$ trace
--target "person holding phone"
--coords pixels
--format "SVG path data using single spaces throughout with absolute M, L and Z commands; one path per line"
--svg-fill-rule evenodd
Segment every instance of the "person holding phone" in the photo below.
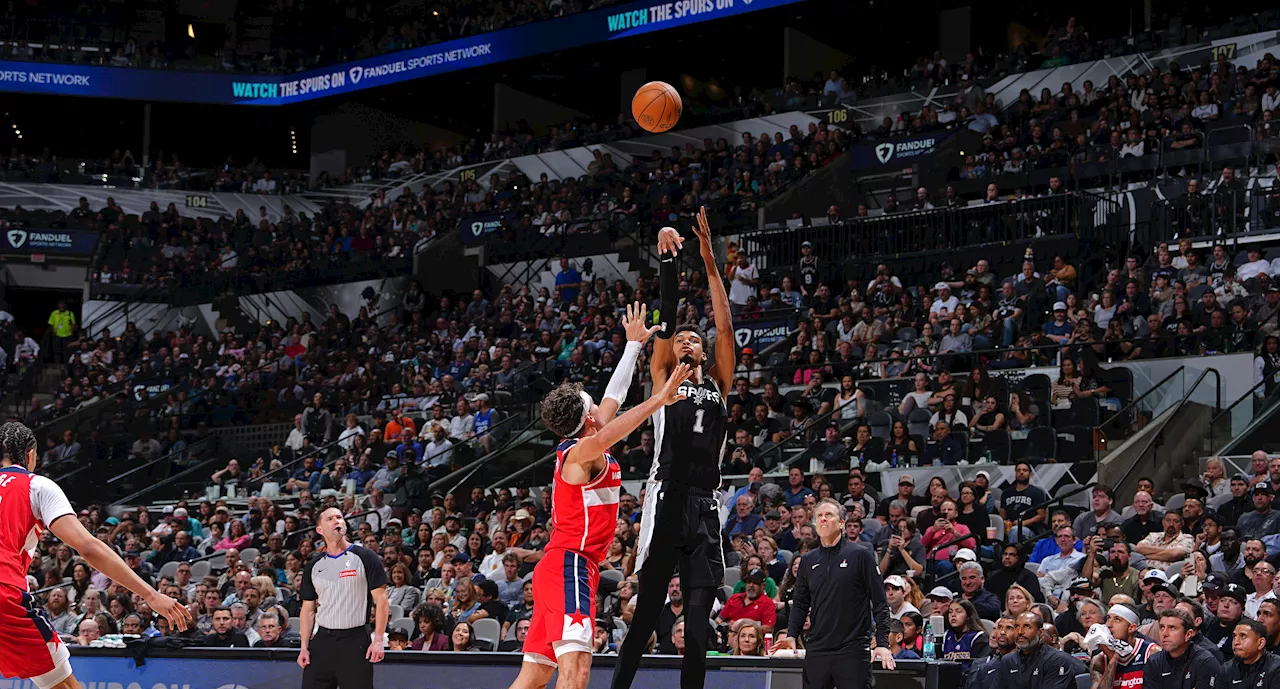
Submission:
M 886 576 L 894 574 L 905 574 L 909 569 L 917 575 L 923 574 L 926 551 L 919 536 L 915 519 L 905 518 L 898 524 L 897 532 L 891 535 L 879 561 L 880 570 Z

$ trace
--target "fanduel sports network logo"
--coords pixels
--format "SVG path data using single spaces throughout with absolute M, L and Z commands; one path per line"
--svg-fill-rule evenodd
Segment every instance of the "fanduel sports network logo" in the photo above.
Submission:
M 473 236 L 478 237 L 484 232 L 485 228 L 485 223 L 480 221 L 471 223 L 471 231 Z
M 363 68 L 359 67 L 354 67 L 349 70 L 349 76 L 350 80 L 353 85 L 359 83 L 363 75 Z
M 740 328 L 735 330 L 735 340 L 738 347 L 741 348 L 745 347 L 751 340 L 752 334 L 752 328 Z
M 7 236 L 9 242 L 12 248 L 18 249 L 25 245 L 28 238 L 28 234 L 26 231 L 19 229 L 9 230 Z
M 891 143 L 884 143 L 876 146 L 874 150 L 877 158 L 881 164 L 885 164 L 893 157 L 894 151 L 894 145 Z

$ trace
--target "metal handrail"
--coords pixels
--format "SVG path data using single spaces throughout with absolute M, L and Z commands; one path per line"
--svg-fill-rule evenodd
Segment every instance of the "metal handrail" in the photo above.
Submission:
M 204 438 L 197 440 L 181 450 L 175 451 L 107 479 L 108 484 L 113 483 L 125 477 L 164 461 L 169 460 L 175 456 L 187 453 L 193 449 L 218 437 L 214 435 L 209 435 Z
M 510 450 L 512 441 L 508 441 L 503 447 L 496 449 L 477 459 L 465 466 L 461 467 L 434 481 L 429 485 L 428 490 L 433 491 L 444 485 L 456 477 L 477 469 L 494 457 Z M 517 438 L 541 422 L 540 419 L 535 418 L 512 437 Z M 547 431 L 545 429 L 535 437 L 539 437 Z M 516 418 L 512 416 L 504 421 Z
M 1136 398 L 1116 412 L 1115 414 L 1098 425 L 1096 429 L 1100 430 L 1119 419 L 1126 417 L 1126 413 L 1136 410 L 1138 404 L 1148 396 L 1157 390 L 1172 378 L 1185 370 L 1186 365 L 1180 365 L 1173 371 Z
M 509 485 L 509 482 L 532 471 L 557 456 L 557 452 L 553 450 L 547 454 L 513 473 L 493 483 L 485 488 L 485 492 L 494 491 L 504 486 Z
M 1185 406 L 1200 383 L 1211 374 L 1215 377 L 1215 410 L 1221 409 L 1221 375 L 1215 368 L 1205 368 L 1186 391 L 1183 397 L 1173 409 L 1170 419 L 1176 417 Z M 1163 428 L 1160 432 L 1152 433 L 1136 457 L 1141 458 L 1151 449 L 1157 439 L 1163 435 Z M 1125 483 L 1138 465 L 1138 461 L 1134 461 L 1116 482 L 1113 488 L 1117 488 Z M 1212 440 L 1212 425 L 1209 433 Z

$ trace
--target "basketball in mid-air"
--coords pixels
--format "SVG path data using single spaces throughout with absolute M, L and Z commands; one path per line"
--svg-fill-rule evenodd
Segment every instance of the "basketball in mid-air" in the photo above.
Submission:
M 682 102 L 680 96 L 674 87 L 662 81 L 653 81 L 645 84 L 636 92 L 632 102 L 632 112 L 635 119 L 642 128 L 648 131 L 658 133 L 670 130 L 679 120 L 682 110 Z

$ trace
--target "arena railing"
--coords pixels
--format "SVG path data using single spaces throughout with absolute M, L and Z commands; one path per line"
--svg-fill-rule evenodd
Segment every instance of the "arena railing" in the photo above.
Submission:
M 947 251 L 996 243 L 1009 243 L 1049 236 L 1102 234 L 1103 227 L 1094 222 L 1093 213 L 1099 204 L 1115 202 L 1080 193 L 1053 195 L 955 208 L 893 213 L 845 221 L 835 225 L 790 227 L 745 231 L 738 236 L 739 246 L 762 268 L 797 265 L 802 257 L 801 247 L 804 242 L 811 242 L 814 255 L 846 258 Z

